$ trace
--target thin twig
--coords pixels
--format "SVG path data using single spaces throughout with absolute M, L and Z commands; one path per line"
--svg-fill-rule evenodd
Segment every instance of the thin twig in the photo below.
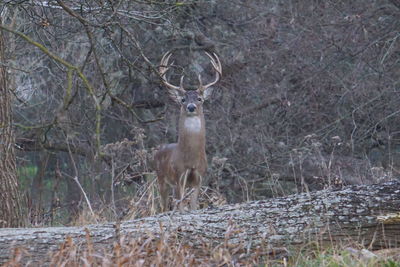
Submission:
M 75 173 L 75 177 L 71 177 L 76 183 L 80 189 L 83 195 L 91 213 L 93 218 L 95 219 L 96 223 L 98 223 L 98 222 L 94 213 L 90 202 L 85 191 L 84 190 L 78 178 L 78 169 L 75 162 L 68 140 L 67 141 L 68 150 L 72 165 Z
M 111 157 L 111 197 L 112 209 L 115 215 L 117 215 L 116 211 L 115 198 L 114 190 L 115 172 L 114 157 Z

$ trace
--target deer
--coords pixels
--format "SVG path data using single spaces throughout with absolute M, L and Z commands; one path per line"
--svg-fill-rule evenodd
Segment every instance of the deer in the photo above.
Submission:
M 199 85 L 196 90 L 186 90 L 183 85 L 184 75 L 180 77 L 180 86 L 171 84 L 167 79 L 166 74 L 172 65 L 167 65 L 173 52 L 169 51 L 163 55 L 158 69 L 162 82 L 166 87 L 170 97 L 180 106 L 180 111 L 178 129 L 178 139 L 177 143 L 167 144 L 162 145 L 155 154 L 153 162 L 157 177 L 160 195 L 160 199 L 161 213 L 170 210 L 169 203 L 170 190 L 172 187 L 180 212 L 184 210 L 183 202 L 185 195 L 186 189 L 190 189 L 190 209 L 194 210 L 199 208 L 198 198 L 203 178 L 207 170 L 207 160 L 205 148 L 206 142 L 206 136 L 205 121 L 203 109 L 203 103 L 210 98 L 214 85 L 219 81 L 222 75 L 222 66 L 217 54 L 213 53 L 205 52 L 211 61 L 212 66 L 215 71 L 215 80 L 203 86 L 201 75 L 198 74 Z

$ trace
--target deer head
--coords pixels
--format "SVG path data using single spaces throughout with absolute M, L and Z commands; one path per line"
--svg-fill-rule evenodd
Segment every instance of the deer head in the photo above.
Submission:
M 198 111 L 202 106 L 202 104 L 205 100 L 209 99 L 212 93 L 212 86 L 216 84 L 219 81 L 222 74 L 222 67 L 220 61 L 218 57 L 215 53 L 211 54 L 207 52 L 205 52 L 210 59 L 213 66 L 216 72 L 216 77 L 214 81 L 208 84 L 203 85 L 200 73 L 198 76 L 199 84 L 197 90 L 185 90 L 183 86 L 184 76 L 182 75 L 180 79 L 180 85 L 178 86 L 172 84 L 168 81 L 166 77 L 166 73 L 170 67 L 168 64 L 169 60 L 172 54 L 169 50 L 163 57 L 160 64 L 159 71 L 163 83 L 168 89 L 169 94 L 172 99 L 177 103 L 181 105 L 184 110 L 186 110 L 188 115 L 196 115 Z

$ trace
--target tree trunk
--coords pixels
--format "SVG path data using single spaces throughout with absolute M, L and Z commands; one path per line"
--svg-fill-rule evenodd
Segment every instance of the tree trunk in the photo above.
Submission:
M 383 184 L 356 186 L 352 186 L 339 190 L 325 190 L 265 200 L 194 211 L 189 213 L 167 213 L 156 216 L 124 222 L 117 226 L 113 223 L 80 227 L 65 227 L 22 229 L 0 229 L 0 263 L 6 261 L 12 247 L 24 247 L 27 251 L 26 260 L 41 261 L 49 261 L 47 257 L 49 252 L 55 251 L 69 236 L 82 252 L 87 245 L 85 228 L 89 231 L 91 241 L 96 251 L 107 251 L 119 237 L 124 236 L 126 241 L 131 240 L 145 240 L 149 238 L 156 240 L 162 235 L 173 235 L 178 236 L 178 240 L 193 247 L 203 248 L 205 243 L 212 246 L 222 243 L 236 244 L 240 242 L 248 249 L 254 249 L 258 246 L 264 244 L 272 248 L 287 246 L 292 247 L 316 240 L 322 245 L 350 243 L 356 242 L 375 249 L 386 247 L 400 247 L 400 218 L 380 222 L 379 216 L 400 212 L 400 181 L 392 181 Z
M 0 30 L 0 113 L 0 227 L 17 227 L 23 225 L 23 220 L 21 204 L 21 197 L 18 191 L 18 185 L 16 171 L 16 161 L 14 149 L 14 138 L 12 126 L 11 95 L 9 88 L 7 86 L 7 73 L 5 65 L 5 40 L 3 35 L 3 31 Z M 1 16 L 0 18 L 0 25 L 1 23 Z

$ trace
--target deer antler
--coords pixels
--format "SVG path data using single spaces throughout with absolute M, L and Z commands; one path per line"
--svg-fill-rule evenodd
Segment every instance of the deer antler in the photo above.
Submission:
M 166 73 L 170 67 L 169 65 L 168 67 L 168 62 L 172 54 L 171 51 L 169 51 L 165 53 L 161 60 L 159 68 L 159 73 L 162 79 L 163 84 L 167 86 L 167 87 L 171 89 L 176 90 L 183 92 L 185 92 L 184 88 L 183 87 L 183 82 L 184 76 L 181 76 L 180 82 L 180 86 L 172 85 L 174 84 L 169 83 L 166 77 Z M 172 62 L 171 66 L 173 64 Z
M 210 58 L 211 62 L 212 65 L 216 72 L 216 77 L 214 81 L 210 83 L 203 86 L 202 83 L 201 77 L 200 73 L 198 76 L 199 82 L 200 84 L 199 89 L 204 92 L 207 88 L 212 86 L 217 83 L 220 79 L 222 75 L 222 66 L 220 61 L 216 53 L 212 53 L 212 56 L 210 53 L 206 52 L 205 52 L 208 57 Z

